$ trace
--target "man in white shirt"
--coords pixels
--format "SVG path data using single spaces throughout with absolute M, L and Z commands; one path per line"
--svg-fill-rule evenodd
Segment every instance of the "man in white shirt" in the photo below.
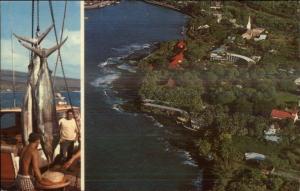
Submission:
M 74 144 L 77 139 L 79 135 L 78 128 L 76 122 L 74 118 L 73 111 L 72 109 L 71 109 L 66 112 L 66 117 L 59 120 L 60 134 L 60 153 L 62 157 L 62 162 L 66 162 L 68 160 L 72 157 L 74 148 Z

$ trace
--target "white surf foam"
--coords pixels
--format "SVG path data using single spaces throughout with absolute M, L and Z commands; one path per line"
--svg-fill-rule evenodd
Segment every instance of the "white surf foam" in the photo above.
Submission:
M 146 114 L 144 114 L 144 116 L 150 119 L 152 120 L 150 121 L 155 121 L 155 118 L 153 116 Z
M 148 48 L 150 48 L 151 45 L 147 43 L 145 44 L 140 44 L 134 43 L 126 46 L 122 46 L 118 48 L 113 48 L 111 49 L 119 53 L 120 54 L 129 54 L 134 52 L 140 50 Z
M 194 160 L 192 158 L 189 152 L 185 151 L 179 151 L 181 152 L 183 157 L 185 160 L 184 159 L 183 164 L 195 167 L 199 167 L 198 166 Z
M 161 128 L 164 127 L 162 124 L 157 121 L 154 123 L 154 126 Z
M 125 64 L 120 65 L 116 68 L 122 69 L 120 70 L 125 70 L 132 73 L 136 73 L 136 68 L 125 63 Z
M 98 67 L 102 68 L 107 66 L 112 65 L 118 64 L 119 60 L 120 62 L 121 57 L 117 57 L 113 58 L 109 58 L 105 61 L 98 64 Z
M 118 73 L 114 73 L 112 74 L 108 74 L 104 76 L 100 77 L 96 79 L 92 82 L 90 84 L 95 87 L 106 87 L 112 83 L 114 81 L 120 77 L 120 74 Z
M 194 186 L 196 190 L 194 191 L 202 191 L 203 190 L 202 187 L 203 176 L 203 172 L 201 169 L 200 172 L 198 174 L 197 178 L 192 181 Z
M 112 105 L 112 109 L 113 109 L 119 112 L 123 112 L 123 110 L 121 109 L 119 104 L 114 104 Z

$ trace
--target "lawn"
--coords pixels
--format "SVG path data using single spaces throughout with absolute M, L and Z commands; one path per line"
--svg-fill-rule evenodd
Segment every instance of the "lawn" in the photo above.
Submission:
M 280 101 L 281 102 L 296 102 L 300 99 L 299 96 L 296 95 L 291 93 L 285 92 L 277 92 L 277 97 Z
M 243 154 L 247 152 L 254 152 L 259 153 L 265 155 L 268 160 L 272 161 L 273 165 L 277 167 L 288 167 L 289 165 L 288 160 L 284 160 L 278 157 L 283 147 L 279 144 L 256 139 L 257 138 L 246 136 L 241 137 L 237 136 L 233 136 L 233 140 L 234 144 L 239 152 L 243 153 Z

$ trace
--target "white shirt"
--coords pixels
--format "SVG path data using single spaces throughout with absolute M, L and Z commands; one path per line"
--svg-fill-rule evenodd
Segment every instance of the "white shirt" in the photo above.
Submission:
M 65 119 L 67 118 L 63 118 L 59 120 L 59 125 L 61 129 L 60 130 L 61 139 L 64 140 L 75 140 L 77 135 L 77 128 L 76 123 L 74 118 L 70 120 Z

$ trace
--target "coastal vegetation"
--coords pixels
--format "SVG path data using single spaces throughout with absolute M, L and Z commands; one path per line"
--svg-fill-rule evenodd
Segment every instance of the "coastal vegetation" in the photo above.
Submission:
M 225 1 L 221 4 L 215 5 L 208 1 L 197 2 L 165 1 L 166 3 L 176 7 L 192 16 L 187 23 L 185 42 L 184 59 L 177 69 L 170 69 L 168 66 L 172 58 L 179 51 L 176 47 L 177 41 L 164 42 L 149 56 L 139 62 L 139 68 L 146 73 L 139 91 L 140 98 L 155 100 L 172 107 L 183 109 L 190 114 L 190 119 L 196 123 L 197 128 L 193 131 L 182 133 L 181 143 L 176 143 L 190 152 L 200 165 L 204 161 L 210 165 L 205 167 L 204 171 L 209 171 L 213 181 L 208 178 L 204 177 L 209 190 L 298 190 L 300 174 L 300 122 L 291 118 L 275 119 L 270 115 L 273 109 L 295 112 L 299 110 L 299 92 L 294 81 L 300 76 L 299 37 L 299 3 L 295 1 Z M 219 61 L 210 59 L 210 53 L 221 46 L 226 47 L 227 51 L 250 57 L 255 56 L 259 58 L 254 65 L 241 60 L 233 62 L 227 60 Z M 265 40 L 258 41 L 244 39 L 241 35 L 246 32 L 246 25 L 250 16 L 254 25 L 265 28 L 267 36 Z M 278 129 L 276 136 L 280 138 L 278 142 L 265 139 L 265 133 L 272 124 Z M 260 153 L 266 156 L 266 160 L 245 160 L 245 154 L 248 152 Z

